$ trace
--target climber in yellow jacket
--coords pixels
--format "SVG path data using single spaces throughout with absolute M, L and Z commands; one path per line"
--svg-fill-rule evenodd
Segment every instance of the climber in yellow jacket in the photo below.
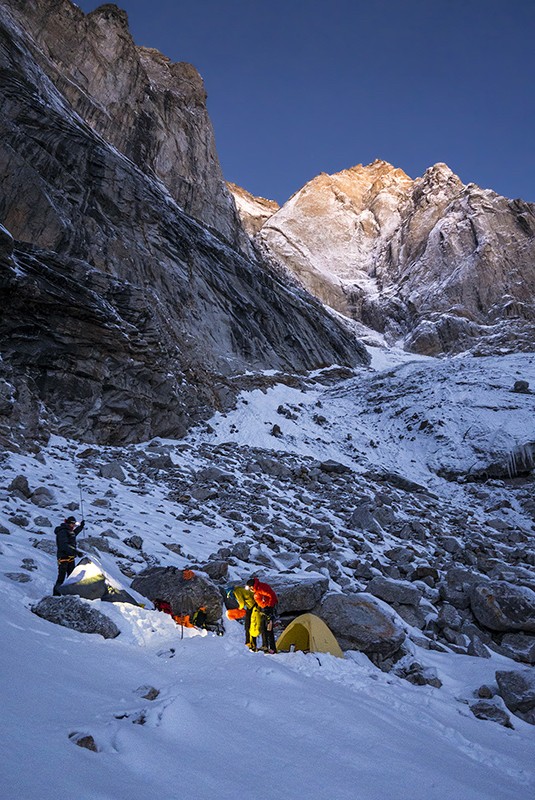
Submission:
M 252 650 L 256 650 L 256 638 L 260 633 L 259 624 L 257 620 L 253 620 L 253 631 L 251 631 L 251 623 L 254 610 L 257 608 L 253 592 L 241 586 L 236 586 L 227 588 L 227 598 L 231 600 L 235 599 L 240 610 L 244 610 L 245 644 Z

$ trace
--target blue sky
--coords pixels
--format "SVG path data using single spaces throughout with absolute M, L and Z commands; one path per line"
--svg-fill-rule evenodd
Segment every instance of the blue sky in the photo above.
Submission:
M 256 194 L 282 202 L 321 171 L 330 173 L 380 157 L 417 178 L 433 163 L 444 161 L 467 183 L 471 181 L 505 195 L 535 202 L 535 90 L 535 0 L 281 0 L 119 0 L 118 5 L 126 10 L 135 42 L 157 48 L 173 60 L 194 63 L 205 81 L 218 152 L 225 177 Z M 101 4 L 92 0 L 76 0 L 86 13 Z

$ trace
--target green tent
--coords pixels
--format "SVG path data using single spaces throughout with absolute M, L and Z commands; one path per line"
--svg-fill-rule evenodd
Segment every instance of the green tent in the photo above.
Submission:
M 276 647 L 278 652 L 288 652 L 294 650 L 309 652 L 329 653 L 337 657 L 344 658 L 343 653 L 335 637 L 326 624 L 317 616 L 310 613 L 306 613 L 298 617 L 290 623 L 277 640 Z

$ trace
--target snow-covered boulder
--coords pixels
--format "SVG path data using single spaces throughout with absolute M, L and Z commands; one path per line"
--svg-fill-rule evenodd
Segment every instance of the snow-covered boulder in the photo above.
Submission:
M 29 499 L 32 493 L 29 485 L 27 477 L 23 475 L 17 475 L 11 482 L 8 487 L 8 491 L 24 498 Z
M 236 483 L 236 477 L 233 473 L 214 465 L 203 468 L 196 473 L 196 480 L 212 483 Z
M 282 575 L 269 579 L 269 583 L 277 594 L 278 598 L 277 612 L 280 614 L 303 613 L 314 609 L 328 589 L 329 580 L 326 576 L 314 575 L 307 577 L 299 577 Z
M 508 708 L 515 714 L 531 724 L 535 724 L 535 672 L 532 670 L 524 670 L 522 671 L 496 671 L 496 678 L 499 689 L 499 693 Z
M 326 596 L 319 607 L 318 614 L 332 630 L 343 649 L 353 649 L 384 658 L 390 657 L 399 650 L 405 639 L 405 631 L 397 615 L 384 604 L 368 593 L 348 595 L 331 593 Z
M 61 596 L 78 596 L 90 600 L 100 599 L 104 601 L 126 603 L 137 605 L 137 601 L 126 589 L 103 570 L 101 566 L 93 562 L 89 557 L 84 557 L 78 564 L 58 589 Z
M 480 719 L 493 721 L 507 728 L 513 728 L 509 715 L 499 706 L 494 702 L 487 700 L 480 700 L 470 705 L 470 709 L 476 718 Z
M 415 586 L 407 581 L 397 580 L 380 576 L 375 576 L 369 583 L 367 587 L 368 592 L 388 603 L 394 603 L 418 606 L 423 593 Z
M 30 499 L 33 504 L 41 508 L 46 508 L 55 504 L 56 500 L 54 492 L 46 486 L 39 486 L 32 494 Z
M 116 461 L 112 461 L 105 464 L 100 465 L 99 470 L 100 475 L 105 478 L 110 479 L 115 479 L 123 483 L 126 479 L 126 475 L 124 470 L 120 463 Z
M 535 633 L 535 592 L 527 587 L 516 586 L 503 581 L 492 581 L 473 585 L 470 595 L 470 603 L 472 611 L 478 622 L 491 630 L 508 632 L 521 631 Z
M 90 603 L 76 596 L 50 597 L 44 598 L 31 609 L 33 613 L 53 623 L 84 633 L 99 634 L 105 638 L 116 638 L 121 632 L 113 621 L 96 609 L 91 607 Z

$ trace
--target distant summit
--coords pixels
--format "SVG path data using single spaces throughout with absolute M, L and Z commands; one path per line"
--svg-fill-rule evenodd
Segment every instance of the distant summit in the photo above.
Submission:
M 383 334 L 387 342 L 402 341 L 408 350 L 433 355 L 471 350 L 475 352 L 499 352 L 532 349 L 535 343 L 535 205 L 518 200 L 510 200 L 472 184 L 464 185 L 445 163 L 437 163 L 415 180 L 386 162 L 378 159 L 367 166 L 358 165 L 330 176 L 324 172 L 309 182 L 264 222 L 254 241 L 270 257 L 290 270 L 304 286 L 329 306 Z

